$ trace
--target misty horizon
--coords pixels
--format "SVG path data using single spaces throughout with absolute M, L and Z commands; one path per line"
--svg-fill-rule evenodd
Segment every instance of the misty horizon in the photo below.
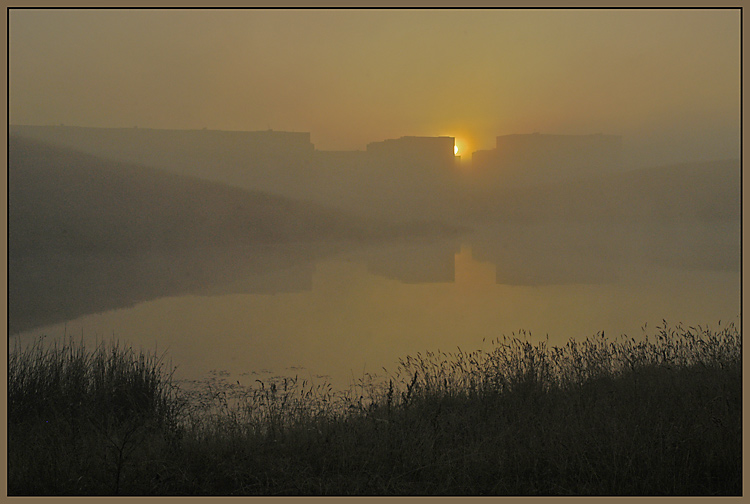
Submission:
M 103 253 L 101 276 L 126 256 L 122 268 L 167 268 L 160 254 L 191 253 L 175 260 L 183 279 L 154 273 L 148 296 L 184 293 L 198 276 L 208 283 L 233 268 L 255 274 L 241 265 L 233 248 L 257 250 L 321 241 L 361 248 L 429 238 L 448 241 L 451 251 L 467 245 L 498 267 L 497 284 L 543 271 L 572 283 L 592 277 L 618 264 L 633 261 L 665 267 L 732 270 L 738 258 L 736 228 L 740 218 L 740 10 L 728 8 L 708 9 L 37 9 L 9 8 L 9 251 L 23 273 L 15 286 L 23 299 L 32 299 L 44 278 L 34 269 L 55 272 L 58 261 L 70 261 L 71 271 L 85 271 L 86 257 Z M 189 256 L 212 248 L 226 249 L 216 258 Z M 659 232 L 681 247 L 666 247 Z M 579 262 L 583 252 L 593 252 L 586 264 Z M 541 253 L 559 247 L 560 255 Z
M 493 147 L 495 136 L 539 132 L 576 135 L 603 132 L 624 137 L 628 164 L 641 166 L 738 157 L 740 145 L 740 47 L 739 12 L 735 9 L 497 9 L 264 9 L 192 10 L 10 9 L 9 122 L 13 124 L 67 124 L 91 127 L 126 127 L 247 131 L 311 131 L 319 150 L 359 150 L 372 140 L 410 136 L 454 136 L 463 154 Z
M 497 139 L 504 137 L 533 136 L 552 137 L 580 137 L 607 136 L 619 138 L 623 145 L 623 159 L 628 161 L 622 163 L 623 168 L 633 169 L 656 166 L 729 159 L 739 159 L 739 149 L 735 152 L 728 151 L 724 154 L 710 155 L 688 158 L 683 155 L 677 155 L 671 158 L 661 158 L 650 161 L 637 161 L 628 151 L 628 138 L 621 135 L 601 131 L 582 133 L 564 133 L 535 131 L 529 132 L 511 132 L 495 136 L 495 145 L 482 145 L 468 151 L 458 145 L 462 139 L 449 135 L 430 135 L 404 134 L 398 137 L 393 136 L 370 140 L 362 146 L 338 149 L 329 148 L 321 149 L 312 140 L 314 132 L 310 131 L 289 130 L 274 128 L 259 129 L 255 130 L 215 129 L 205 127 L 195 128 L 146 127 L 137 125 L 129 126 L 94 126 L 69 124 L 62 122 L 58 124 L 9 124 L 9 128 L 60 128 L 116 130 L 138 130 L 201 132 L 232 133 L 260 133 L 265 132 L 288 133 L 305 133 L 311 135 L 311 142 L 315 151 L 320 152 L 362 153 L 367 151 L 368 145 L 375 143 L 410 138 L 450 138 L 454 140 L 456 148 L 455 155 L 462 165 L 471 165 L 474 154 L 497 149 Z
M 10 495 L 280 495 L 288 494 L 603 495 L 739 495 L 742 491 L 742 129 L 742 8 L 113 8 L 8 8 L 8 15 L 8 490 Z M 131 348 L 155 355 L 155 370 Z

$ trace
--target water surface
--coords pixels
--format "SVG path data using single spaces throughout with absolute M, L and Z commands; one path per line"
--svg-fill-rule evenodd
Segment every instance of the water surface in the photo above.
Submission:
M 494 338 L 521 334 L 534 340 L 548 337 L 550 345 L 562 345 L 570 338 L 581 339 L 599 333 L 640 337 L 662 323 L 711 326 L 737 321 L 740 313 L 739 232 L 736 224 L 629 226 L 611 230 L 583 224 L 520 226 L 486 226 L 457 239 L 412 240 L 368 245 L 318 244 L 314 246 L 272 247 L 154 257 L 88 259 L 56 278 L 52 271 L 37 276 L 35 285 L 51 287 L 37 296 L 40 306 L 59 307 L 56 322 L 25 329 L 11 338 L 10 344 L 24 344 L 44 334 L 46 342 L 69 337 L 91 343 L 114 338 L 133 347 L 166 354 L 178 379 L 201 380 L 214 375 L 245 385 L 273 376 L 295 376 L 344 388 L 369 374 L 381 376 L 394 371 L 399 358 L 420 352 L 489 349 Z M 38 264 L 27 267 L 28 271 L 39 272 Z

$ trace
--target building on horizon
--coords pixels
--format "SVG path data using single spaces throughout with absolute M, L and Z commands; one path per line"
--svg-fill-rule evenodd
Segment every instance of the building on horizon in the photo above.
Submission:
M 568 179 L 609 173 L 622 169 L 622 137 L 615 135 L 596 134 L 584 135 L 563 135 L 534 133 L 505 135 L 496 137 L 496 148 L 489 150 L 475 151 L 472 156 L 472 170 L 479 184 L 489 184 L 493 186 L 524 185 L 558 181 Z
M 388 139 L 367 144 L 366 151 L 370 156 L 389 159 L 396 159 L 403 162 L 414 162 L 425 165 L 430 165 L 435 167 L 446 166 L 452 167 L 455 162 L 454 148 L 455 144 L 455 138 L 446 136 L 431 137 L 417 136 L 404 136 L 397 139 Z
M 428 137 L 422 136 L 404 136 L 397 139 L 389 139 L 368 144 L 366 150 L 367 166 L 369 185 L 381 195 L 381 206 L 387 205 L 392 214 L 407 216 L 414 218 L 435 218 L 441 215 L 448 200 L 453 197 L 457 187 L 457 163 L 454 148 L 456 138 L 447 136 Z M 373 202 L 373 207 L 378 206 Z
M 241 187 L 319 203 L 364 214 L 401 218 L 432 218 L 445 207 L 446 198 L 453 197 L 457 187 L 457 157 L 454 153 L 455 138 L 446 136 L 433 137 L 409 136 L 368 143 L 366 150 L 340 151 L 320 151 L 315 149 L 310 133 L 268 130 L 252 131 L 229 131 L 205 129 L 176 130 L 144 128 L 103 128 L 68 126 L 32 126 L 10 125 L 10 133 L 70 148 L 112 160 L 142 165 Z

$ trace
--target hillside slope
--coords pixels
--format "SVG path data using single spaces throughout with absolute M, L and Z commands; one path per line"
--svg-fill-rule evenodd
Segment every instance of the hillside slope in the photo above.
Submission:
M 324 239 L 360 238 L 372 235 L 369 222 L 317 205 L 170 173 L 151 168 L 105 160 L 69 149 L 11 136 L 9 143 L 9 246 L 11 255 L 52 251 L 129 253 L 186 247 L 270 243 L 286 243 Z
M 466 202 L 465 214 L 474 219 L 512 222 L 575 221 L 616 222 L 695 221 L 738 221 L 740 214 L 740 164 L 738 160 L 722 160 L 710 162 L 691 163 L 634 170 L 597 177 L 524 187 L 509 188 L 482 195 L 475 195 Z

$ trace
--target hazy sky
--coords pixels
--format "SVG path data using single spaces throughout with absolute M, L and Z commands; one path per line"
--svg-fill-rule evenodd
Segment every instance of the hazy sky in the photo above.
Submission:
M 245 130 L 271 129 L 310 132 L 317 149 L 364 149 L 368 142 L 409 135 L 454 135 L 463 157 L 478 149 L 493 148 L 496 135 L 533 132 L 571 134 L 606 133 L 623 135 L 626 153 L 643 163 L 739 157 L 740 85 L 740 15 L 738 9 L 710 10 L 505 10 L 23 10 L 10 10 L 10 124 L 60 124 L 83 126 Z

